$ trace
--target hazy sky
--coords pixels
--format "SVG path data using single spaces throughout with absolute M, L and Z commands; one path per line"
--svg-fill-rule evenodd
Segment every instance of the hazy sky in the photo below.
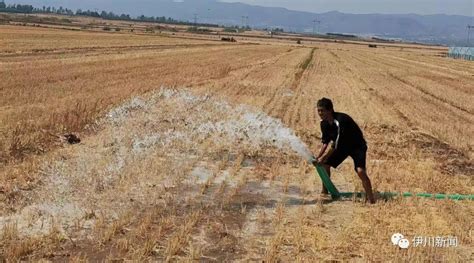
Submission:
M 257 5 L 265 6 L 284 7 L 288 9 L 314 12 L 318 13 L 335 10 L 347 13 L 383 13 L 387 14 L 400 13 L 435 14 L 445 13 L 443 14 L 453 14 L 469 16 L 474 16 L 474 0 L 220 0 L 223 2 L 239 2 Z
M 320 13 L 330 11 L 338 11 L 346 13 L 371 13 L 394 14 L 405 14 L 409 13 L 424 14 L 453 14 L 469 16 L 474 16 L 474 0 L 205 0 L 208 1 L 234 2 L 240 2 L 255 5 L 278 7 L 283 7 L 292 10 L 306 11 Z M 81 6 L 89 6 L 96 2 L 100 6 L 114 6 L 114 0 L 21 0 L 6 0 L 6 4 L 13 3 L 24 3 L 38 6 L 45 5 L 57 6 L 62 5 L 65 7 L 74 8 Z M 197 0 L 115 0 L 121 4 L 129 2 L 131 6 L 136 2 L 143 2 L 150 3 L 162 1 L 176 1 L 174 2 L 187 1 L 192 2 Z

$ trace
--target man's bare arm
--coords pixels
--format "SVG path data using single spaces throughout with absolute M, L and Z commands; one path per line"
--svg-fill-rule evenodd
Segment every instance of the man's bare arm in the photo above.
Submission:
M 332 146 L 331 144 L 331 146 L 327 152 L 327 153 L 320 157 L 318 159 L 320 163 L 324 162 L 331 156 L 335 149 L 333 144 Z M 327 144 L 326 147 L 327 149 Z
M 328 147 L 328 146 L 327 142 L 325 145 L 324 143 L 320 150 L 317 156 L 315 158 L 314 155 L 312 160 L 313 161 L 311 161 L 313 165 L 317 165 L 326 159 L 327 153 L 325 156 L 324 154 L 326 151 Z M 332 153 L 332 146 L 328 153 Z
M 323 156 L 328 146 L 328 144 L 323 144 L 322 148 L 321 148 L 319 153 L 316 158 L 318 160 Z

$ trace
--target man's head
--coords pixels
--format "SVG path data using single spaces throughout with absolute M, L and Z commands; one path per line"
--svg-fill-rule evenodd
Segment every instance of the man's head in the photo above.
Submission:
M 322 120 L 324 120 L 328 121 L 332 119 L 334 111 L 332 102 L 330 99 L 326 98 L 323 97 L 323 98 L 317 101 L 317 108 L 318 114 Z

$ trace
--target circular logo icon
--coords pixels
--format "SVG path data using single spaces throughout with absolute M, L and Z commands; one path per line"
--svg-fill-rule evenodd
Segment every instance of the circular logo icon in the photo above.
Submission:
M 409 240 L 402 238 L 404 239 L 400 239 L 398 243 L 399 247 L 405 249 L 407 249 L 408 248 L 410 243 L 409 244 Z
M 400 233 L 396 233 L 394 234 L 393 234 L 391 238 L 391 243 L 392 241 L 393 245 L 398 245 L 399 241 L 405 237 Z

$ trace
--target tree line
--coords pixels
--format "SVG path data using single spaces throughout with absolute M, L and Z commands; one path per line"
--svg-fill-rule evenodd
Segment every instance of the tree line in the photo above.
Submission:
M 75 12 L 70 9 L 60 6 L 59 8 L 48 6 L 44 6 L 40 8 L 33 7 L 32 5 L 12 4 L 7 5 L 3 0 L 0 3 L 0 12 L 15 13 L 24 13 L 28 14 L 33 13 L 59 14 L 63 15 L 76 16 L 85 16 L 94 17 L 111 20 L 124 20 L 135 21 L 152 22 L 172 24 L 187 25 L 201 26 L 216 27 L 220 26 L 216 24 L 202 23 L 197 23 L 197 24 L 187 21 L 182 21 L 178 20 L 168 17 L 163 16 L 159 17 L 150 16 L 150 17 L 142 15 L 135 18 L 132 17 L 128 14 L 116 14 L 112 12 L 102 11 L 100 13 L 96 11 L 77 9 Z

